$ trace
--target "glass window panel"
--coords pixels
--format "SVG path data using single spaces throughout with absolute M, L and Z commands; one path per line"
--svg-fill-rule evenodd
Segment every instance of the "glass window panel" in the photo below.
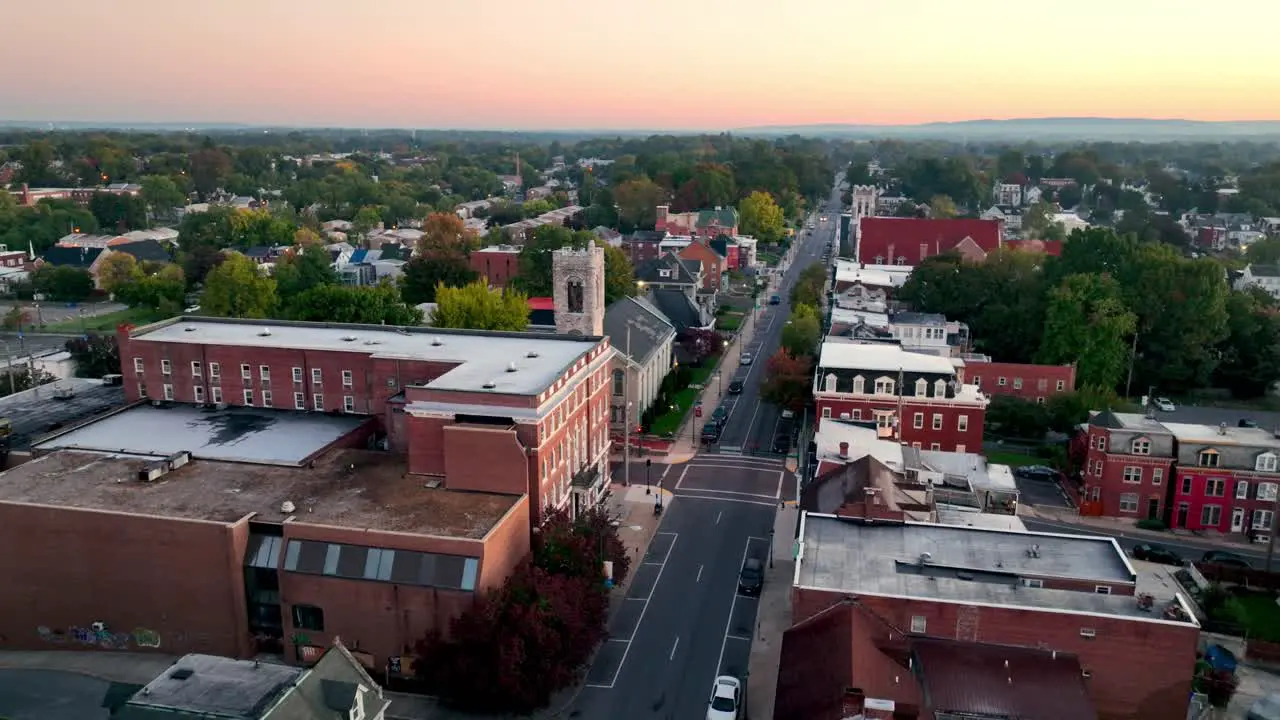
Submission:
M 301 547 L 298 556 L 296 571 L 314 574 L 322 574 L 324 570 L 328 548 L 327 544 L 309 541 L 300 541 Z
M 394 550 L 381 550 L 381 557 L 378 570 L 377 579 L 382 580 L 390 580 L 395 558 L 397 554 Z
M 338 561 L 337 570 L 337 575 L 348 578 L 363 578 L 366 565 L 366 558 L 372 552 L 367 548 L 358 546 L 342 545 Z
M 412 584 L 417 585 L 422 584 L 419 579 L 421 557 L 420 553 L 400 551 L 395 557 L 389 579 L 394 582 L 405 584 Z
M 440 555 L 436 557 L 435 576 L 429 580 L 431 585 L 448 588 L 461 588 L 464 566 L 466 558 L 460 556 Z
M 328 544 L 326 548 L 323 569 L 323 574 L 328 575 L 333 575 L 337 574 L 337 568 L 342 546 L 337 544 Z
M 297 571 L 299 559 L 300 554 L 301 542 L 296 540 L 290 540 L 287 546 L 286 554 L 285 569 L 289 571 Z
M 467 558 L 465 561 L 461 589 L 470 591 L 475 589 L 478 570 L 478 560 L 475 558 Z

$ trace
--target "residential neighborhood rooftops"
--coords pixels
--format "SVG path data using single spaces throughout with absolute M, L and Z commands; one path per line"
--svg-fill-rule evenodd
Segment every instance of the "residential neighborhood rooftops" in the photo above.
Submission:
M 177 711 L 185 715 L 253 720 L 258 720 L 296 685 L 308 671 L 306 668 L 199 654 L 190 654 L 183 657 L 132 697 L 120 713 L 125 719 L 159 717 L 151 711 L 169 713 Z
M 380 358 L 394 358 L 457 364 L 454 368 L 427 383 L 426 388 L 496 394 L 537 395 L 547 389 L 574 363 L 601 342 L 603 338 L 533 333 L 513 333 L 409 327 L 269 321 L 249 321 L 187 316 L 135 329 L 132 342 L 161 342 L 360 353 Z
M 1169 430 L 1157 419 L 1137 413 L 1119 413 L 1109 411 L 1092 412 L 1088 424 L 1112 429 L 1164 434 L 1169 434 Z
M 138 261 L 161 262 L 171 262 L 172 257 L 166 248 L 158 241 L 154 239 L 143 239 L 114 245 L 110 248 L 114 252 L 121 252 L 132 256 Z
M 1245 428 L 1230 426 L 1225 427 L 1199 424 L 1161 422 L 1162 426 L 1181 442 L 1213 446 L 1242 446 L 1258 448 L 1264 447 L 1280 450 L 1280 440 L 1272 430 L 1260 428 Z
M 425 487 L 421 478 L 407 475 L 403 458 L 380 452 L 338 449 L 322 453 L 310 467 L 290 467 L 196 459 L 151 481 L 139 480 L 139 473 L 156 464 L 156 456 L 65 450 L 42 456 L 0 474 L 0 501 L 171 517 L 233 523 L 252 513 L 271 521 L 294 517 L 300 523 L 481 539 L 515 506 L 521 496 L 459 491 Z M 293 510 L 284 513 L 285 503 L 292 503 Z
M 843 260 L 837 260 L 835 277 L 836 283 L 860 284 L 865 286 L 891 288 L 901 287 L 909 277 L 911 268 L 903 267 L 901 273 L 883 269 L 863 267 L 855 262 Z
M 873 371 L 896 372 L 900 371 L 954 375 L 955 371 L 952 359 L 906 351 L 896 345 L 877 343 L 858 343 L 839 338 L 829 338 L 823 342 L 818 365 L 824 369 L 841 368 Z
M 54 246 L 47 249 L 42 256 L 43 261 L 54 266 L 63 266 L 89 269 L 103 252 L 103 247 L 78 247 Z
M 927 523 L 871 522 L 807 513 L 802 518 L 796 586 L 844 593 L 932 599 L 941 601 L 1029 607 L 1116 616 L 1160 622 L 1195 622 L 1161 620 L 1161 614 L 1140 609 L 1135 596 L 1025 587 L 1020 577 L 1055 578 L 1114 585 L 1138 585 L 1138 575 L 1112 538 L 1005 531 Z M 1176 602 L 1185 617 L 1193 617 L 1183 598 L 1153 587 L 1145 588 L 1160 602 Z

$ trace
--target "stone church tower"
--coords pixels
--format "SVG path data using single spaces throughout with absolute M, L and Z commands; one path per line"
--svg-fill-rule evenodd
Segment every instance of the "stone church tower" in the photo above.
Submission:
M 593 245 L 585 249 L 565 248 L 553 251 L 553 293 L 556 333 L 584 336 L 600 336 L 604 334 L 603 324 L 605 309 L 605 265 L 603 248 Z

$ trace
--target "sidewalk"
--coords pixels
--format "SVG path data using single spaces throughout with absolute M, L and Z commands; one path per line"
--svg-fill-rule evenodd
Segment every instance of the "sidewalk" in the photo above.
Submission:
M 1081 516 L 1075 508 L 1059 508 L 1019 504 L 1018 514 L 1029 518 L 1075 526 L 1085 530 L 1091 530 L 1108 535 L 1120 535 L 1168 542 L 1173 541 L 1184 544 L 1201 546 L 1207 549 L 1228 547 L 1227 548 L 1265 552 L 1266 546 L 1219 534 L 1196 534 L 1185 529 L 1149 530 L 1136 527 L 1134 519 Z
M 794 541 L 799 512 L 793 505 L 777 511 L 774 527 L 774 540 L 771 566 L 767 568 L 757 614 L 757 631 L 752 643 L 748 664 L 748 675 L 746 708 L 748 720 L 767 720 L 773 716 L 783 632 L 791 626 L 791 590 L 795 567 L 793 555 Z

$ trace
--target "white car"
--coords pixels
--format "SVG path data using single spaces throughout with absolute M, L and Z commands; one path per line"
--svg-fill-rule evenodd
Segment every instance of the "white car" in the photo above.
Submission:
M 1168 412 L 1173 412 L 1176 410 L 1176 406 L 1169 399 L 1162 397 L 1154 399 L 1153 403 L 1159 411 Z
M 718 676 L 715 681 L 706 716 L 706 720 L 737 720 L 741 714 L 742 702 L 742 690 L 741 683 L 737 678 L 730 676 Z
M 748 352 L 745 352 L 740 355 L 740 365 L 745 366 L 751 365 L 753 362 L 753 358 L 752 354 Z

